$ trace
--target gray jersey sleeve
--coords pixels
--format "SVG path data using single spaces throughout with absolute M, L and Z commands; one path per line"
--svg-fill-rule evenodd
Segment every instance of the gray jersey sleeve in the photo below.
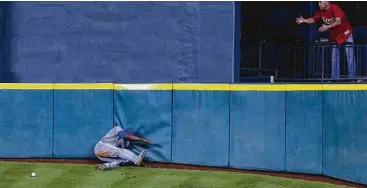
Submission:
M 124 146 L 124 140 L 119 136 L 127 135 L 127 133 L 119 126 L 117 126 L 113 128 L 100 140 L 105 143 L 109 143 L 115 146 L 120 146 L 118 145 Z

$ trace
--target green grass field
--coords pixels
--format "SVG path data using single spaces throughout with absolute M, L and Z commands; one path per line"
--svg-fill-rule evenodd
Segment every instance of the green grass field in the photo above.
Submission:
M 72 164 L 25 163 L 11 162 L 0 162 L 0 187 L 6 188 L 17 187 L 24 187 L 29 188 L 34 187 L 57 188 L 65 187 L 70 188 L 74 187 L 81 188 L 90 188 L 94 187 L 99 188 L 108 187 L 115 188 L 119 187 L 134 188 L 134 187 L 147 188 L 155 187 L 160 188 L 177 187 L 175 188 L 214 187 L 226 187 L 231 188 L 240 187 L 263 188 L 276 188 L 280 187 L 293 188 L 325 188 L 344 187 L 330 184 L 297 180 L 282 178 L 234 172 L 217 172 L 189 170 L 161 169 L 137 167 L 124 167 L 104 172 L 97 170 L 94 165 Z M 36 173 L 37 177 L 31 177 L 32 172 Z

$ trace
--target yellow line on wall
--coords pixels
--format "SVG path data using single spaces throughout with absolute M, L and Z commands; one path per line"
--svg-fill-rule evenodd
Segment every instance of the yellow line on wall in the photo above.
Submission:
M 323 85 L 319 84 L 290 84 L 286 85 L 286 90 L 289 91 L 322 91 L 323 89 Z
M 193 83 L 191 84 L 173 84 L 173 90 L 199 90 L 216 91 L 229 91 L 230 89 L 230 84 L 199 84 Z
M 111 89 L 120 90 L 189 90 L 196 91 L 194 90 L 211 91 L 335 91 L 362 90 L 367 90 L 367 84 L 213 84 L 191 83 L 176 83 L 140 84 L 123 84 L 101 83 L 54 83 L 56 84 L 48 83 L 0 83 L 0 89 L 7 90 L 48 90 L 52 89 L 59 90 L 113 90 Z
M 9 90 L 44 90 L 52 90 L 53 88 L 53 84 L 33 83 L 0 83 L 0 89 Z
M 114 84 L 114 89 L 117 90 L 172 90 L 172 84 L 170 83 L 168 84 Z
M 286 85 L 270 84 L 232 84 L 231 87 L 231 91 L 285 91 L 286 89 Z
M 327 84 L 323 85 L 323 90 L 326 91 L 332 91 L 349 90 L 367 90 L 367 84 Z
M 111 89 L 112 91 L 113 87 L 113 84 L 111 83 L 74 83 L 55 83 L 54 85 L 54 89 L 57 90 L 102 90 L 107 89 L 105 90 Z

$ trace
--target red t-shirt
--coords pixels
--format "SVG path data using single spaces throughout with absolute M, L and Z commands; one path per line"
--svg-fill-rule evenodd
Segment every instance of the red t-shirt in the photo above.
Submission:
M 319 10 L 313 17 L 314 21 L 318 21 L 321 19 L 324 25 L 329 25 L 335 22 L 337 18 L 341 18 L 341 24 L 333 28 L 329 28 L 330 34 L 330 40 L 339 43 L 337 44 L 341 44 L 345 42 L 353 32 L 349 22 L 344 12 L 340 8 L 339 6 L 334 4 L 330 4 L 330 6 L 328 10 Z

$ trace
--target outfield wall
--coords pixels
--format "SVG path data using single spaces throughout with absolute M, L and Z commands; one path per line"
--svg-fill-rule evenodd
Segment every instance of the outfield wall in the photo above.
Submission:
M 320 174 L 360 183 L 367 184 L 367 179 L 364 174 L 367 170 L 367 122 L 366 109 L 367 85 L 304 85 L 269 85 L 207 84 L 0 84 L 0 157 L 13 158 L 37 158 L 41 157 L 68 158 L 87 158 L 94 157 L 93 150 L 94 145 L 115 123 L 137 130 L 139 135 L 150 138 L 154 141 L 154 145 L 142 145 L 134 147 L 134 151 L 148 149 L 147 160 L 154 161 L 250 169 Z

